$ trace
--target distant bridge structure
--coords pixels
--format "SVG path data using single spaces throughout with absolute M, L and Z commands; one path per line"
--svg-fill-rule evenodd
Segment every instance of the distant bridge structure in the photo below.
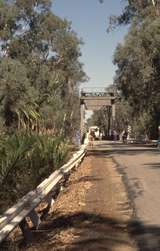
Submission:
M 97 88 L 93 89 L 85 88 L 87 89 L 82 89 L 80 95 L 80 100 L 81 118 L 81 123 L 80 127 L 81 131 L 81 138 L 83 137 L 84 131 L 85 112 L 85 110 L 89 110 L 93 111 L 102 109 L 107 107 L 109 110 L 110 117 L 109 118 L 109 130 L 113 128 L 115 120 L 115 102 L 116 96 L 114 90 L 109 90 L 105 91 L 104 89 L 106 88 Z

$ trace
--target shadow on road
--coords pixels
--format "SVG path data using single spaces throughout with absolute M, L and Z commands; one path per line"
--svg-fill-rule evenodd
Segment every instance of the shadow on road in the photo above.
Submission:
M 157 169 L 159 169 L 160 167 L 160 161 L 159 163 L 155 163 L 154 162 L 150 163 L 147 163 L 143 165 L 146 166 L 150 168 Z
M 103 179 L 99 178 L 98 178 L 94 176 L 84 176 L 75 181 L 73 182 L 72 180 L 71 184 L 77 184 L 78 183 L 91 181 L 92 182 L 100 181 Z
M 138 221 L 134 221 L 124 222 L 116 219 L 110 218 L 105 217 L 101 215 L 90 213 L 83 211 L 76 213 L 72 213 L 65 215 L 58 214 L 51 215 L 48 220 L 49 223 L 43 224 L 40 229 L 34 232 L 34 240 L 33 247 L 36 246 L 36 242 L 40 245 L 46 243 L 46 250 L 51 251 L 49 250 L 61 251 L 59 250 L 72 251 L 86 251 L 90 250 L 97 251 L 103 250 L 110 251 L 117 247 L 128 245 L 129 246 L 130 244 L 126 236 L 127 229 L 130 236 L 135 240 L 140 251 L 160 251 L 160 228 L 155 226 L 147 226 L 142 224 Z M 76 232 L 76 237 L 70 245 L 64 245 L 63 239 L 56 239 L 57 234 L 66 230 L 73 231 L 73 236 Z M 35 250 L 40 250 L 38 249 L 32 249 Z
M 110 148 L 104 150 L 100 148 L 98 149 L 93 149 L 95 148 L 91 149 L 92 148 L 88 149 L 87 157 L 88 156 L 93 156 L 91 155 L 98 156 L 109 156 L 113 154 L 129 155 L 132 156 L 144 153 L 145 152 L 147 152 L 147 154 L 158 155 L 160 155 L 159 149 L 158 151 L 156 148 L 138 148 L 140 149 L 132 148 L 127 148 L 126 150 L 126 146 L 124 149 L 124 147 L 120 149 L 119 147 L 116 147 L 112 149 Z

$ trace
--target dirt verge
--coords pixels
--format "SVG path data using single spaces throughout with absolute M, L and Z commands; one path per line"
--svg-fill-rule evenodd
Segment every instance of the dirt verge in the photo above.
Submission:
M 127 228 L 128 223 L 132 216 L 132 210 L 130 207 L 124 184 L 123 185 L 121 174 L 117 174 L 116 165 L 111 158 L 99 153 L 97 156 L 96 153 L 89 152 L 88 156 L 84 160 L 80 167 L 74 172 L 71 175 L 63 190 L 58 197 L 54 205 L 52 213 L 49 215 L 37 231 L 33 232 L 34 236 L 34 241 L 31 247 L 20 249 L 27 251 L 74 251 L 98 251 L 102 250 L 119 251 L 133 251 L 137 249 L 134 242 L 130 237 Z

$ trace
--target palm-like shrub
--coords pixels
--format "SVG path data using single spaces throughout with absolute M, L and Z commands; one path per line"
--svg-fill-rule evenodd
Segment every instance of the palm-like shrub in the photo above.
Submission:
M 0 199 L 1 197 L 0 204 L 1 212 L 5 209 L 10 206 L 14 203 L 21 197 L 29 191 L 36 187 L 39 183 L 47 177 L 57 168 L 62 164 L 64 160 L 68 150 L 67 143 L 60 138 L 46 135 L 30 134 L 32 135 L 20 134 L 15 135 L 2 137 L 0 141 Z

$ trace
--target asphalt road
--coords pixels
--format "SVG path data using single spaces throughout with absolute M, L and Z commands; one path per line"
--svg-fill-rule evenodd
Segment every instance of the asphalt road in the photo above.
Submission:
M 139 250 L 148 251 L 160 251 L 160 152 L 156 148 L 143 146 L 123 145 L 105 142 L 99 142 L 98 148 L 112 156 L 116 162 L 118 171 L 123 175 L 123 177 L 131 204 L 134 209 L 133 221 L 130 224 L 131 228 L 131 232 L 137 240 L 139 248 Z

